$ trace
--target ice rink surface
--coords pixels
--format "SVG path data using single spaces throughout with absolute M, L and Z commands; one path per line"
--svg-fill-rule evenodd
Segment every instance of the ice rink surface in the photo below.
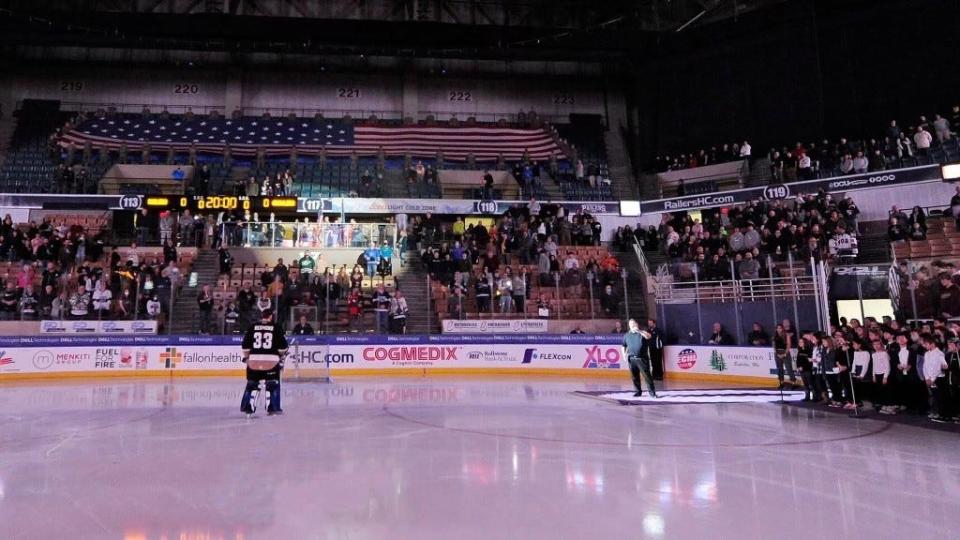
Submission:
M 626 406 L 571 393 L 626 390 L 629 382 L 512 379 L 444 378 L 422 379 L 339 379 L 332 383 L 285 384 L 283 417 L 245 419 L 238 411 L 243 381 L 219 379 L 0 384 L 0 539 L 180 539 L 257 538 L 280 539 L 655 539 L 960 539 L 960 439 L 954 434 L 766 403 L 688 404 Z

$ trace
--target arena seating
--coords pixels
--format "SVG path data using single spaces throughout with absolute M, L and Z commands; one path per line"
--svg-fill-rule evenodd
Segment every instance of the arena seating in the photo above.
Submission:
M 928 217 L 926 222 L 927 226 L 926 236 L 925 240 L 909 240 L 893 242 L 891 244 L 896 259 L 907 259 L 918 260 L 949 257 L 960 257 L 960 232 L 956 228 L 956 223 L 954 219 L 943 217 Z
M 465 317 L 469 319 L 480 318 L 502 319 L 523 318 L 538 318 L 538 300 L 542 297 L 549 302 L 550 319 L 565 318 L 583 319 L 596 318 L 620 319 L 619 315 L 612 317 L 605 315 L 600 302 L 600 292 L 603 287 L 598 283 L 599 277 L 595 278 L 594 285 L 593 309 L 591 310 L 586 271 L 587 264 L 592 260 L 599 263 L 611 254 L 605 247 L 583 246 L 560 246 L 557 257 L 566 259 L 570 251 L 578 261 L 581 269 L 577 274 L 574 285 L 567 278 L 562 277 L 558 288 L 556 280 L 550 279 L 546 282 L 541 282 L 536 265 L 525 265 L 519 264 L 501 265 L 501 269 L 509 265 L 515 276 L 526 268 L 531 280 L 529 294 L 526 298 L 523 312 L 500 313 L 500 309 L 494 298 L 491 311 L 478 312 L 476 297 L 473 286 L 482 264 L 473 265 L 470 278 L 464 298 Z M 450 286 L 434 276 L 431 282 L 431 297 L 439 320 L 450 318 L 448 299 L 453 293 Z M 622 299 L 622 286 L 616 286 L 617 300 Z M 574 289 L 580 289 L 580 294 L 576 295 Z M 613 282 L 620 282 L 617 277 Z
M 32 250 L 19 261 L 22 253 L 6 236 L 2 246 L 7 260 L 0 261 L 0 274 L 8 285 L 16 284 L 16 288 L 3 292 L 4 298 L 17 301 L 14 307 L 0 306 L 0 320 L 69 319 L 133 319 L 135 309 L 140 318 L 153 318 L 163 325 L 169 312 L 170 292 L 176 292 L 191 269 L 196 253 L 193 249 L 179 250 L 175 263 L 176 272 L 163 271 L 163 248 L 126 247 L 117 249 L 116 258 L 112 248 L 103 245 L 102 238 L 110 227 L 109 217 L 104 215 L 49 213 L 37 221 L 46 220 L 50 228 L 49 238 L 63 245 L 68 241 L 76 245 L 83 236 L 86 257 L 76 256 L 76 248 L 61 247 L 42 258 L 33 255 Z M 92 284 L 102 280 L 111 293 L 110 307 L 101 313 L 93 309 Z M 14 224 L 30 246 L 40 246 L 32 239 L 45 237 L 46 223 Z M 76 293 L 82 282 L 88 284 L 85 314 L 77 316 L 74 310 L 84 299 Z M 160 306 L 158 313 L 148 313 L 147 301 L 155 292 Z M 45 282 L 45 274 L 52 261 L 54 274 Z M 123 289 L 131 289 L 132 295 L 126 301 L 121 298 Z M 26 287 L 32 285 L 31 302 L 27 302 Z M 141 274 L 139 295 L 136 290 L 137 272 Z M 44 284 L 53 285 L 52 293 L 45 293 Z M 125 262 L 134 258 L 139 264 L 131 266 Z
M 308 316 L 310 323 L 317 321 L 331 332 L 341 332 L 353 329 L 362 332 L 372 332 L 376 327 L 373 308 L 370 300 L 377 285 L 383 283 L 387 291 L 392 293 L 396 288 L 396 282 L 393 276 L 375 276 L 372 286 L 370 278 L 364 276 L 361 289 L 362 297 L 362 312 L 358 321 L 351 325 L 351 318 L 348 313 L 348 300 L 349 286 L 341 288 L 340 294 L 331 297 L 329 305 L 329 317 L 325 316 L 327 308 L 322 281 L 316 275 L 310 283 L 302 283 L 298 261 L 291 261 L 288 265 L 288 281 L 285 285 L 281 307 L 284 312 L 280 316 L 280 320 L 287 321 L 289 308 L 316 308 L 316 313 Z M 268 293 L 265 284 L 273 280 L 275 265 L 266 263 L 246 263 L 234 265 L 227 274 L 220 275 L 212 288 L 217 334 L 222 329 L 228 333 L 234 329 L 224 326 L 224 314 L 229 304 L 236 301 L 241 290 L 249 286 L 255 296 Z M 247 320 L 252 320 L 254 308 L 244 313 L 241 309 L 241 316 Z M 317 268 L 317 274 L 322 275 L 324 268 Z M 275 307 L 277 299 L 271 297 L 271 301 Z M 290 321 L 291 328 L 295 321 Z M 309 292 L 310 298 L 304 296 Z
M 182 122 L 227 121 L 201 115 L 182 116 L 153 113 L 138 114 L 101 112 L 71 118 L 69 114 L 49 110 L 40 115 L 24 109 L 12 151 L 0 176 L 0 192 L 63 192 L 98 193 L 98 181 L 113 164 L 208 164 L 211 174 L 210 191 L 224 193 L 240 190 L 239 183 L 252 175 L 262 182 L 263 176 L 290 169 L 294 177 L 293 193 L 302 196 L 407 196 L 421 198 L 440 198 L 440 187 L 427 183 L 410 185 L 405 181 L 404 160 L 390 155 L 380 168 L 376 159 L 362 156 L 355 162 L 334 152 L 323 159 L 302 153 L 293 164 L 288 151 L 271 150 L 258 160 L 238 150 L 227 156 L 219 149 L 203 144 L 209 141 L 199 139 L 191 152 L 182 148 L 173 153 L 161 147 L 164 139 L 156 139 L 152 151 L 147 154 L 133 149 L 122 151 L 121 145 L 107 139 L 89 145 L 82 139 L 68 136 L 77 127 L 103 137 L 152 138 L 155 134 L 146 133 L 146 125 L 169 132 Z M 592 186 L 575 178 L 575 163 L 561 159 L 552 178 L 560 192 L 538 187 L 523 197 L 535 196 L 540 199 L 592 200 L 611 199 L 610 176 L 606 166 L 602 128 L 595 117 L 586 122 L 555 126 L 565 148 L 573 148 L 586 169 L 586 175 L 598 178 Z M 417 159 L 436 168 L 450 167 L 480 170 L 497 168 L 496 159 L 478 147 L 479 158 L 467 161 L 461 156 L 446 157 L 445 164 L 424 156 Z M 374 182 L 371 190 L 361 188 L 360 179 L 364 170 L 384 171 L 382 182 Z M 149 186 L 131 184 L 118 187 L 121 193 L 138 194 L 151 193 Z M 272 119 L 292 126 L 291 122 L 314 122 L 315 118 L 301 119 L 284 117 Z M 109 122 L 112 130 L 126 124 L 125 132 L 100 132 Z M 361 122 L 356 125 L 382 127 L 392 123 L 379 121 L 375 124 Z M 62 140 L 59 152 L 52 145 L 54 135 Z M 71 169 L 67 174 L 55 167 L 59 161 Z M 340 126 L 336 121 L 325 121 L 335 133 Z M 411 147 L 411 151 L 422 155 L 423 147 Z M 546 159 L 540 156 L 540 163 L 546 169 Z M 247 123 L 262 119 L 243 118 Z M 545 172 L 544 183 L 552 179 Z M 466 129 L 470 124 L 457 124 Z M 514 161 L 503 164 L 510 168 Z
M 41 193 L 50 191 L 57 150 L 51 146 L 50 137 L 70 116 L 48 107 L 35 106 L 28 99 L 23 108 L 15 113 L 17 120 L 9 152 L 0 171 L 0 191 L 11 193 L 31 192 Z

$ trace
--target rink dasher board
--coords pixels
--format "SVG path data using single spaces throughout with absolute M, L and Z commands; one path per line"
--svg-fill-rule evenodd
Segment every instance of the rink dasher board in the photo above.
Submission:
M 296 377 L 297 367 L 304 370 L 329 367 L 330 375 L 396 374 L 401 375 L 446 374 L 503 374 L 611 376 L 621 377 L 628 367 L 621 353 L 621 335 L 555 335 L 527 334 L 523 335 L 396 336 L 371 335 L 303 336 L 292 338 L 285 377 Z M 0 379 L 34 378 L 205 375 L 209 376 L 240 375 L 244 372 L 239 336 L 41 336 L 37 337 L 0 337 Z M 776 380 L 772 349 L 760 347 L 682 346 L 666 346 L 664 353 L 665 374 L 669 378 L 741 383 L 768 383 Z
M 489 336 L 457 336 L 441 339 L 434 336 L 360 336 L 299 338 L 293 340 L 287 360 L 286 378 L 296 377 L 298 369 L 311 370 L 329 366 L 331 374 L 395 373 L 399 374 L 488 373 L 549 374 L 553 373 L 618 374 L 625 369 L 617 336 L 562 336 L 547 340 L 542 335 L 528 341 L 516 336 L 511 340 Z M 110 338 L 78 337 L 0 338 L 0 378 L 93 376 L 238 375 L 244 373 L 239 338 L 194 336 Z

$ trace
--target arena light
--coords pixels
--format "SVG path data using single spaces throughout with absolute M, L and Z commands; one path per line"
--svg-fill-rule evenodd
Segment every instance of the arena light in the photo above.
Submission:
M 953 164 L 943 165 L 941 169 L 942 171 L 942 175 L 944 180 L 955 180 L 960 179 L 960 163 Z
M 626 217 L 631 217 L 640 216 L 641 212 L 640 201 L 625 201 L 621 200 L 620 203 L 620 215 Z
M 169 207 L 170 203 L 169 198 L 165 197 L 147 197 L 145 201 L 145 205 L 150 208 L 165 208 Z

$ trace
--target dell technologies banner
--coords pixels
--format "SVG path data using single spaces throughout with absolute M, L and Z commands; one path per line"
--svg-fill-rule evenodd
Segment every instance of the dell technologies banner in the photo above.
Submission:
M 942 180 L 940 165 L 927 166 L 876 172 L 785 184 L 781 184 L 700 195 L 641 202 L 641 214 L 672 212 L 710 208 L 738 204 L 760 199 L 777 200 L 792 198 L 798 195 L 815 193 L 821 189 L 829 193 L 850 191 L 883 187 L 912 183 Z

